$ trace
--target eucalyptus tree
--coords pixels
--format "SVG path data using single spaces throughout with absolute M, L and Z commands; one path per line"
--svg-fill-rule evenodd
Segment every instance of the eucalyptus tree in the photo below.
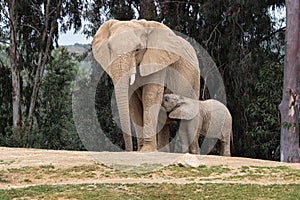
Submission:
M 73 27 L 77 31 L 81 26 L 81 14 L 83 7 L 83 0 L 27 0 L 23 1 L 13 0 L 1 0 L 0 6 L 1 28 L 1 33 L 5 32 L 7 33 L 5 41 L 9 47 L 10 64 L 12 81 L 12 93 L 13 129 L 15 137 L 19 139 L 24 136 L 28 135 L 31 129 L 34 113 L 35 113 L 36 103 L 41 82 L 47 62 L 51 59 L 51 52 L 57 44 L 60 31 L 67 31 Z M 23 136 L 21 130 L 25 130 Z
M 280 160 L 284 162 L 300 162 L 299 139 L 299 99 L 298 101 L 300 91 L 299 86 L 300 59 L 299 55 L 300 55 L 300 0 L 286 0 L 286 13 L 287 23 L 285 45 L 286 43 L 286 52 L 284 68 L 284 79 L 282 95 L 282 101 L 280 105 L 282 127 L 281 128 L 281 141 Z

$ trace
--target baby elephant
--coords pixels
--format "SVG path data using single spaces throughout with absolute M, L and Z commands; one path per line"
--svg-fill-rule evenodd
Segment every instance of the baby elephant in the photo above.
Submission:
M 166 109 L 169 118 L 174 119 L 181 119 L 179 133 L 182 143 L 182 148 L 183 152 L 189 151 L 191 153 L 198 154 L 200 151 L 198 143 L 199 136 L 204 136 L 210 138 L 217 138 L 220 142 L 220 155 L 225 156 L 230 156 L 230 141 L 232 137 L 232 118 L 230 113 L 226 106 L 220 102 L 216 100 L 211 99 L 203 101 L 199 101 L 185 97 L 174 94 L 165 94 L 163 98 L 162 106 Z

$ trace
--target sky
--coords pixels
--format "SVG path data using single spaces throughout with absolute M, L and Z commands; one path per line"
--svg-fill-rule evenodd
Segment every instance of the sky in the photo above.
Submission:
M 75 43 L 84 44 L 90 44 L 92 40 L 92 38 L 91 37 L 87 39 L 86 40 L 86 35 L 79 33 L 74 34 L 73 30 L 72 30 L 65 33 L 61 33 L 60 38 L 59 36 L 58 44 L 61 46 L 70 45 L 74 45 Z

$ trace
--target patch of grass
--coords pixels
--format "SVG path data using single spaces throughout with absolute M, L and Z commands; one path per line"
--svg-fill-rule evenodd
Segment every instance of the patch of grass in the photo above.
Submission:
M 16 161 L 14 160 L 6 161 L 2 160 L 0 160 L 0 165 L 10 165 Z
M 176 165 L 172 165 L 162 169 L 159 173 L 162 174 L 168 174 L 168 176 L 175 178 L 184 178 L 191 177 L 189 178 L 204 177 L 208 177 L 212 175 L 219 175 L 225 173 L 227 173 L 231 170 L 227 167 L 222 165 L 218 166 L 206 167 L 208 166 L 202 165 L 197 168 L 188 168 L 180 167 Z
M 55 167 L 51 164 L 49 165 L 40 165 L 39 168 L 44 169 L 54 169 Z
M 245 179 L 252 180 L 260 180 L 258 179 L 270 180 L 274 181 L 275 180 L 295 181 L 300 179 L 300 170 L 298 169 L 294 169 L 289 167 L 283 166 L 275 167 L 255 166 L 249 166 L 251 167 L 246 166 L 242 166 L 238 172 L 231 176 L 226 178 L 226 180 L 247 180 Z
M 21 173 L 29 170 L 31 168 L 29 167 L 23 167 L 21 168 L 11 168 L 7 169 L 8 172 L 13 173 Z
M 8 177 L 5 176 L 5 172 L 6 171 L 2 170 L 0 172 L 0 183 L 7 183 L 10 181 L 6 179 Z
M 128 165 L 112 165 L 111 168 L 115 170 L 119 174 L 124 174 L 121 176 L 135 176 L 139 174 L 148 174 L 156 171 L 164 167 L 160 164 L 149 164 L 145 163 L 138 166 Z
M 290 181 L 294 183 L 300 179 L 300 170 L 294 169 L 287 167 L 271 167 L 243 166 L 239 169 L 230 169 L 226 166 L 222 165 L 209 167 L 203 165 L 196 168 L 186 168 L 175 165 L 164 167 L 157 165 L 147 165 L 147 164 L 136 167 L 132 166 L 115 166 L 111 168 L 103 165 L 95 164 L 93 165 L 82 165 L 63 169 L 55 167 L 52 165 L 44 165 L 37 167 L 33 167 L 13 168 L 0 171 L 0 182 L 4 183 L 11 182 L 11 184 L 22 182 L 42 182 L 36 180 L 50 180 L 53 182 L 60 182 L 66 180 L 85 180 L 106 178 L 123 178 L 160 179 L 170 180 L 175 179 L 181 179 L 192 182 L 203 181 L 223 180 L 224 181 L 259 181 L 261 182 L 268 181 L 272 183 L 283 181 Z M 9 178 L 14 176 L 14 179 Z
M 242 166 L 240 172 L 242 172 L 243 173 L 248 171 L 249 169 L 249 167 L 247 166 Z
M 33 182 L 31 180 L 26 178 L 27 179 L 25 179 L 21 182 L 29 183 Z
M 35 179 L 42 179 L 43 177 L 43 175 L 41 174 L 37 174 L 39 175 L 35 175 L 34 178 Z
M 102 165 L 80 165 L 82 166 L 77 166 L 66 169 L 61 169 L 57 170 L 55 176 L 53 177 L 68 178 L 76 178 L 80 179 L 89 178 L 96 178 L 98 173 L 99 173 L 101 177 L 102 172 L 103 174 L 107 169 L 108 168 Z M 111 171 L 110 169 L 109 171 Z
M 22 189 L 0 190 L 0 199 L 8 199 L 19 198 L 32 199 L 30 198 L 39 199 L 80 199 L 84 200 L 101 199 L 171 199 L 241 199 L 245 200 L 256 199 L 297 199 L 300 195 L 300 185 L 296 184 L 284 185 L 271 185 L 267 186 L 244 184 L 165 184 L 140 184 L 100 184 L 53 186 L 46 185 L 26 188 Z

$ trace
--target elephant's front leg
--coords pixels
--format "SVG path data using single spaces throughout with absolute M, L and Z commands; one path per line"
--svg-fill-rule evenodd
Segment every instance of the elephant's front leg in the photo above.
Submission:
M 143 146 L 141 150 L 143 152 L 150 152 L 157 151 L 156 130 L 157 130 L 158 116 L 160 109 L 162 101 L 164 89 L 163 85 L 151 83 L 152 84 L 146 84 L 143 88 L 142 100 L 143 104 L 143 120 L 144 124 L 143 129 L 143 137 L 144 141 Z
M 188 153 L 189 151 L 189 144 L 190 146 L 189 140 L 189 136 L 190 132 L 189 134 L 188 129 L 189 124 L 187 120 L 181 120 L 180 123 L 178 133 L 180 139 L 181 145 L 181 152 L 184 153 Z
M 179 131 L 179 135 L 181 140 L 182 146 L 182 152 L 184 153 L 188 152 L 194 154 L 199 154 L 200 150 L 199 148 L 198 141 L 199 136 L 198 131 L 199 121 L 197 116 L 196 118 L 195 118 L 191 120 L 181 120 L 180 125 Z
M 130 104 L 129 107 L 130 114 L 134 127 L 136 133 L 137 141 L 137 146 L 138 144 L 137 150 L 140 151 L 143 145 L 143 109 L 141 99 L 140 101 L 139 96 L 141 96 L 141 90 L 139 89 L 135 91 L 131 97 L 129 103 Z

